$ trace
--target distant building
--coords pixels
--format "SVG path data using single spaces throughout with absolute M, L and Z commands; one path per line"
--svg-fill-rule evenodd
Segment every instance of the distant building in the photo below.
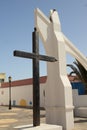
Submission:
M 11 102 L 12 106 L 26 106 L 24 107 L 28 106 L 32 106 L 33 104 L 33 95 L 32 88 L 33 90 L 32 83 L 33 85 L 33 80 L 31 77 L 30 79 L 26 79 L 13 81 L 11 83 Z M 0 90 L 0 105 L 8 105 L 9 103 L 9 89 L 10 87 L 9 82 L 3 82 L 5 83 L 1 83 Z M 42 76 L 44 77 L 40 77 L 40 106 L 43 107 L 44 107 L 45 95 L 45 87 L 46 83 L 45 85 L 47 78 L 47 76 Z
M 5 82 L 6 76 L 6 74 L 4 73 L 0 73 L 0 83 L 1 83 Z

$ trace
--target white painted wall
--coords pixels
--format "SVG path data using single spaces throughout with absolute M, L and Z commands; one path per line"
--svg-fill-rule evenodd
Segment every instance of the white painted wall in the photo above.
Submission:
M 8 88 L 0 88 L 0 105 L 7 105 L 9 101 L 9 95 L 8 94 L 9 94 L 9 91 Z M 4 93 L 3 92 L 4 92 Z M 2 93 L 3 93 L 3 94 Z
M 73 89 L 73 103 L 75 107 L 87 107 L 87 101 L 86 98 L 87 100 L 87 95 L 78 95 L 78 90 L 77 89 Z
M 23 86 L 19 87 L 21 86 L 16 86 L 11 88 L 12 96 L 12 106 L 13 104 L 13 100 L 17 101 L 16 102 L 16 105 L 20 105 L 20 101 L 21 99 L 25 99 L 27 103 L 27 106 L 29 106 L 29 102 L 32 101 L 33 103 L 32 90 L 33 89 L 32 85 L 26 85 L 24 86 Z M 74 104 L 75 108 L 82 107 L 87 107 L 87 102 L 86 98 L 87 100 L 87 95 L 78 95 L 78 91 L 77 89 L 74 89 L 72 90 L 73 94 L 73 106 Z M 0 86 L 0 105 L 8 105 L 9 101 L 9 88 L 1 88 Z M 45 85 L 46 85 L 44 82 L 42 85 L 41 83 L 40 92 L 40 105 L 41 107 L 45 107 L 45 99 L 44 95 Z M 1 93 L 4 92 L 3 94 Z
M 78 117 L 76 116 L 82 117 L 86 117 L 87 119 L 87 102 L 86 98 L 87 100 L 87 95 L 78 95 L 78 90 L 77 89 L 73 89 L 73 103 L 75 107 L 74 110 L 74 116 Z
M 33 95 L 32 97 L 33 93 L 32 95 L 33 91 L 32 93 L 33 88 L 32 85 L 27 85 L 23 86 L 20 87 L 20 86 L 11 87 L 11 94 L 12 106 L 13 104 L 13 100 L 17 101 L 16 102 L 16 105 L 20 105 L 20 100 L 22 99 L 26 100 L 27 104 L 27 106 L 29 106 L 29 102 L 32 101 L 33 103 Z M 4 104 L 2 105 L 8 105 L 9 101 L 9 88 L 0 88 L 0 105 Z M 45 92 L 43 92 L 45 88 L 45 84 L 41 84 L 40 91 L 40 106 L 43 107 L 44 107 L 44 94 L 43 93 Z M 4 92 L 2 95 L 2 90 Z
M 27 104 L 27 105 L 30 103 L 28 103 L 31 99 L 32 102 L 32 86 L 31 85 L 27 85 L 25 86 L 17 87 L 13 87 L 12 90 L 12 100 L 16 100 L 16 104 L 19 105 L 20 103 L 21 98 L 22 99 L 26 100 Z

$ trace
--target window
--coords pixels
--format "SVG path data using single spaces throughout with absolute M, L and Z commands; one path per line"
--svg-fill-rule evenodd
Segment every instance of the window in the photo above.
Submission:
M 0 79 L 0 83 L 3 83 L 4 81 L 4 79 Z

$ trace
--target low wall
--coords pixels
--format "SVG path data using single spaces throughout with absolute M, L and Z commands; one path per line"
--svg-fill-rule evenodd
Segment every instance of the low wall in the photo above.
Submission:
M 74 110 L 74 116 L 79 117 L 86 117 L 87 119 L 87 95 L 79 95 L 78 93 L 78 89 L 73 89 L 73 103 L 75 107 Z
M 75 107 L 87 107 L 87 95 L 78 95 L 78 89 L 73 89 L 73 103 Z

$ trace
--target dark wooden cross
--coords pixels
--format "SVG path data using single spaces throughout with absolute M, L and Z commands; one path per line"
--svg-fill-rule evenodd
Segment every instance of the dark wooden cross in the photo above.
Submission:
M 34 28 L 34 32 L 32 33 L 33 49 L 32 48 L 33 52 L 33 53 L 26 52 L 20 51 L 15 50 L 14 52 L 14 56 L 16 56 L 20 57 L 33 59 L 33 126 L 39 126 L 40 124 L 40 89 L 39 85 L 40 87 L 39 78 L 39 60 L 51 62 L 53 62 L 58 61 L 53 57 L 43 55 L 39 55 L 39 34 L 36 29 L 37 28 Z

